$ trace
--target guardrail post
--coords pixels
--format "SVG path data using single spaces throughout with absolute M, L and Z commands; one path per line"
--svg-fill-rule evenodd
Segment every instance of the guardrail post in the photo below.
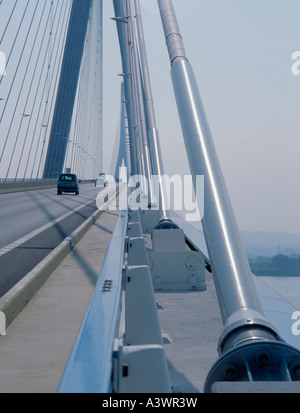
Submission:
M 146 234 L 151 234 L 153 230 L 156 226 L 159 220 L 159 211 L 154 209 L 149 209 L 141 211 L 140 216 L 142 227 L 143 233 Z
M 128 265 L 142 265 L 148 262 L 148 259 L 144 241 L 144 237 L 134 237 L 128 239 Z
M 177 228 L 171 229 L 154 229 L 152 232 L 152 250 L 148 251 L 149 263 L 152 275 L 153 282 L 155 290 L 206 290 L 206 285 L 205 261 L 202 254 L 197 251 L 192 251 L 187 248 L 185 240 L 184 230 Z
M 163 346 L 155 344 L 149 345 L 142 345 L 124 346 L 122 340 L 115 340 L 114 387 L 114 392 L 119 393 L 171 393 L 171 387 L 169 379 L 168 368 Z
M 126 345 L 157 344 L 163 345 L 163 341 L 158 317 L 157 308 L 149 266 L 145 265 L 141 266 L 135 266 L 127 267 L 126 273 L 125 292 L 125 341 Z
M 124 324 L 120 330 L 120 337 L 115 340 L 114 359 L 114 390 L 119 393 L 142 392 L 147 393 L 162 392 L 160 393 L 171 392 L 171 387 L 167 362 L 165 354 L 154 292 L 146 247 L 143 235 L 139 212 L 135 211 L 129 211 L 127 229 L 127 252 L 124 276 L 124 296 L 122 317 Z

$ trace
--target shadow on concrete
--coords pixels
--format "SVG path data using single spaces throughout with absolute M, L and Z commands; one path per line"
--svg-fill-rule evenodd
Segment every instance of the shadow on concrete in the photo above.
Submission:
M 171 384 L 173 388 L 173 393 L 201 393 L 188 379 L 185 375 L 177 370 L 169 360 L 168 361 L 167 359 L 170 376 Z
M 74 249 L 72 252 L 72 255 L 78 264 L 81 269 L 83 270 L 84 274 L 86 277 L 94 287 L 96 286 L 99 274 L 93 269 L 84 257 L 78 250 Z

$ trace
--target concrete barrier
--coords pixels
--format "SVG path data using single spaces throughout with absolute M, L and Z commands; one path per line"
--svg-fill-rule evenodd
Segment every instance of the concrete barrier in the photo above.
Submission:
M 68 254 L 71 250 L 70 242 L 64 241 L 56 248 L 30 272 L 12 288 L 0 299 L 0 311 L 5 314 L 6 320 L 6 327 L 10 324 L 24 308 L 30 300 L 45 282 L 51 274 Z
M 3 296 L 0 299 L 0 312 L 4 313 L 6 318 L 6 328 L 12 322 L 23 309 L 59 265 L 95 222 L 98 218 L 108 207 L 111 202 L 115 199 L 118 194 L 126 185 L 121 186 L 116 190 L 107 189 L 108 200 L 93 214 L 86 220 L 69 236 L 60 244 L 30 272 Z
M 19 182 L 18 181 L 14 182 L 0 182 L 0 194 L 19 192 L 37 190 L 45 189 L 50 188 L 55 188 L 57 185 L 57 180 L 50 180 L 46 181 L 38 180 L 37 181 Z M 80 184 L 94 183 L 94 180 L 85 180 L 80 182 Z
M 36 190 L 41 189 L 45 189 L 49 188 L 56 187 L 57 183 L 57 180 L 52 180 L 50 181 L 40 181 L 18 182 L 4 182 L 0 183 L 0 194 L 19 192 L 26 191 Z

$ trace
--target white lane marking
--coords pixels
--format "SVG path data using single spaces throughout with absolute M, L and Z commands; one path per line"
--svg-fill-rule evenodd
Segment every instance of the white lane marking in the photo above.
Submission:
M 89 204 L 94 201 L 90 200 L 89 201 L 89 202 L 80 205 L 76 208 L 66 213 L 60 217 L 55 219 L 54 220 L 35 230 L 28 234 L 0 249 L 0 256 L 1 256 L 9 252 L 15 248 L 28 241 L 42 232 L 47 229 L 66 218 L 79 210 L 85 206 L 89 205 Z

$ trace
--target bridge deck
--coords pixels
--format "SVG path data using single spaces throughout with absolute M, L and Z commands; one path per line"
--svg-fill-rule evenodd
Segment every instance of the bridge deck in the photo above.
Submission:
M 69 254 L 25 308 L 7 329 L 6 336 L 0 336 L 0 393 L 52 393 L 56 391 L 69 355 L 81 323 L 92 295 L 111 236 L 118 218 L 118 211 L 107 211 L 102 214 L 81 240 Z
M 8 328 L 5 336 L 0 337 L 0 393 L 52 393 L 56 392 L 74 342 L 92 295 L 110 239 L 118 218 L 118 211 L 105 211 L 55 271 L 26 307 Z M 174 392 L 202 392 L 205 379 L 210 367 L 217 357 L 216 345 L 222 327 L 211 275 L 207 274 L 207 290 L 196 292 L 160 292 L 156 293 L 162 332 L 164 337 L 165 347 Z
M 222 324 L 211 274 L 207 273 L 207 290 L 203 291 L 187 292 L 168 292 L 156 293 L 156 298 L 158 305 L 161 328 L 165 344 L 165 350 L 168 361 L 170 376 L 174 392 L 183 393 L 197 393 L 202 392 L 206 377 L 212 365 L 218 359 L 217 347 L 217 343 L 222 330 Z
M 92 296 L 111 236 L 118 218 L 118 211 L 105 211 L 54 272 L 25 308 L 7 329 L 6 336 L 0 336 L 0 393 L 56 393 L 80 326 Z M 159 292 L 155 293 L 170 375 L 174 393 L 201 393 L 209 370 L 218 357 L 216 346 L 222 330 L 222 324 L 211 274 L 207 273 L 207 290 L 187 292 Z M 247 387 L 241 388 L 231 384 L 229 388 L 223 386 L 219 391 L 256 392 L 263 392 L 264 388 L 254 383 L 255 387 Z M 286 386 L 268 386 L 266 391 L 277 392 L 282 391 L 299 392 L 299 384 L 287 382 Z M 120 195 L 124 196 L 125 190 Z

